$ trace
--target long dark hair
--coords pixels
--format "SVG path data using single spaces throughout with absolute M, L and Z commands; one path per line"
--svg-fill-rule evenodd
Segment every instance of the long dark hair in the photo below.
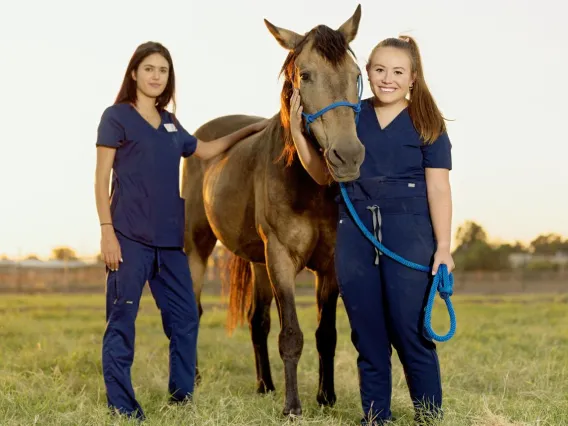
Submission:
M 410 91 L 410 101 L 408 110 L 414 126 L 425 143 L 433 143 L 440 135 L 446 131 L 445 120 L 438 107 L 427 85 L 425 80 L 420 51 L 416 42 L 412 37 L 403 35 L 398 38 L 388 38 L 380 42 L 371 52 L 367 66 L 367 71 L 369 70 L 370 62 L 376 50 L 382 47 L 393 47 L 407 52 L 411 60 L 412 72 L 415 76 L 415 80 Z
M 163 92 L 156 100 L 156 108 L 160 111 L 164 110 L 171 101 L 174 113 L 176 108 L 175 97 L 175 75 L 172 58 L 168 49 L 158 42 L 153 42 L 149 41 L 138 46 L 131 58 L 127 67 L 120 90 L 115 100 L 115 104 L 122 103 L 136 103 L 137 97 L 137 86 L 136 82 L 132 77 L 132 72 L 136 70 L 145 58 L 155 53 L 162 55 L 167 61 L 169 65 L 169 74 L 167 84 Z

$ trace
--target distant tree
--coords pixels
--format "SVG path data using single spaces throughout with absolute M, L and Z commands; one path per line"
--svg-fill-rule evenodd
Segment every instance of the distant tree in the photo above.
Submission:
M 474 221 L 467 221 L 463 225 L 459 226 L 456 235 L 456 240 L 457 246 L 453 254 L 454 260 L 456 264 L 456 269 L 467 271 L 482 270 L 491 271 L 510 269 L 509 254 L 520 251 L 526 251 L 522 244 L 518 242 L 513 245 L 509 244 L 492 244 L 488 241 L 488 237 L 487 233 L 483 227 Z
M 512 254 L 517 253 L 526 253 L 527 249 L 520 243 L 517 242 L 516 244 L 511 244 L 507 243 L 503 244 L 493 247 L 493 258 L 492 265 L 498 266 L 496 269 L 500 270 L 511 269 L 511 264 L 509 259 Z
M 484 241 L 477 240 L 467 244 L 467 246 L 461 246 L 461 250 L 456 250 L 453 255 L 457 270 L 472 271 L 479 270 L 492 271 L 510 268 L 509 267 L 508 256 L 503 252 Z
M 38 256 L 34 254 L 31 254 L 27 256 L 26 255 L 25 260 L 40 260 Z
M 519 253 L 529 253 L 530 251 L 530 247 L 528 247 L 524 244 L 518 241 L 513 245 L 511 246 L 514 252 Z
M 508 255 L 515 253 L 528 253 L 530 252 L 529 248 L 524 245 L 520 242 L 517 241 L 516 243 L 512 244 L 508 243 L 504 243 L 497 246 L 496 247 L 497 250 Z
M 568 251 L 568 240 L 564 240 L 560 235 L 552 233 L 547 234 L 542 234 L 535 238 L 530 244 L 531 248 L 535 254 L 542 255 L 553 255 L 560 251 Z
M 68 247 L 57 247 L 52 250 L 52 259 L 59 260 L 77 260 L 78 258 L 74 250 Z
M 526 265 L 526 266 L 528 270 L 543 271 L 554 271 L 560 269 L 560 265 L 557 264 L 550 261 L 544 260 L 534 260 L 530 262 Z
M 459 226 L 456 233 L 456 248 L 453 253 L 456 269 L 465 271 L 482 270 L 498 270 L 509 269 L 511 265 L 509 259 L 513 253 L 533 253 L 539 255 L 553 255 L 560 251 L 568 252 L 568 239 L 563 239 L 560 235 L 551 233 L 539 235 L 527 246 L 518 241 L 512 244 L 508 243 L 498 244 L 489 242 L 487 233 L 482 226 L 473 221 L 466 221 L 463 225 Z M 547 261 L 531 261 L 526 268 L 538 270 L 553 269 L 558 267 Z
M 487 242 L 487 234 L 483 227 L 475 222 L 471 221 L 466 221 L 463 225 L 459 226 L 456 233 L 456 240 L 457 246 L 456 250 L 463 249 L 467 249 L 468 247 L 476 242 Z

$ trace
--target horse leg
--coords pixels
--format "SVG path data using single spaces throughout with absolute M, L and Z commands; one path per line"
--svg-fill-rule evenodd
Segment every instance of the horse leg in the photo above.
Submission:
M 315 334 L 317 348 L 319 355 L 319 387 L 317 397 L 318 403 L 325 406 L 333 406 L 336 401 L 336 396 L 334 388 L 334 359 L 337 339 L 336 322 L 336 312 L 338 296 L 339 292 L 335 274 L 333 268 L 324 273 L 318 271 L 316 275 L 316 286 L 318 317 L 318 327 Z
M 203 311 L 201 300 L 201 296 L 208 259 L 215 247 L 216 239 L 211 229 L 208 227 L 202 228 L 197 232 L 193 232 L 190 241 L 189 247 L 186 251 L 188 258 L 189 266 L 193 284 L 193 288 L 198 309 L 199 319 L 200 322 Z M 196 369 L 195 382 L 197 386 L 201 381 L 201 377 L 198 366 L 198 355 L 196 355 Z
M 267 339 L 270 331 L 271 321 L 270 312 L 273 295 L 266 265 L 262 264 L 253 263 L 253 301 L 249 315 L 249 323 L 255 358 L 257 381 L 257 392 L 263 394 L 276 390 L 272 380 L 268 351 Z
M 265 248 L 268 273 L 273 287 L 279 314 L 281 330 L 279 334 L 279 352 L 284 364 L 285 382 L 285 403 L 283 411 L 284 415 L 300 416 L 302 412 L 297 383 L 297 367 L 303 348 L 303 334 L 300 328 L 295 305 L 295 278 L 298 271 L 287 249 L 274 234 L 269 234 L 266 238 Z
M 200 322 L 203 311 L 201 300 L 201 294 L 204 278 L 206 267 L 206 260 L 204 261 L 200 258 L 198 254 L 192 251 L 189 256 L 189 264 L 190 270 L 192 277 L 195 296 L 198 308 L 199 322 Z M 195 381 L 196 385 L 201 384 L 201 376 L 199 372 L 198 363 L 198 354 L 196 354 L 196 364 Z

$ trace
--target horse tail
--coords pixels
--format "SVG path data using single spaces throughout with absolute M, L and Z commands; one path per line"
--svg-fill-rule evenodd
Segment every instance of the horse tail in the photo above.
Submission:
M 245 313 L 250 308 L 252 300 L 253 277 L 251 263 L 234 254 L 230 254 L 228 265 L 223 281 L 223 293 L 226 294 L 228 286 L 229 296 L 228 313 L 226 327 L 230 336 L 237 326 L 244 323 Z

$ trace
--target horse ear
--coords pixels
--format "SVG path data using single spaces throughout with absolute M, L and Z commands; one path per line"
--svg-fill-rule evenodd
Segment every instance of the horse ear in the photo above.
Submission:
M 341 26 L 338 30 L 340 32 L 344 35 L 348 44 L 355 39 L 357 34 L 360 21 L 361 17 L 361 5 L 359 4 L 356 9 L 353 15 L 344 23 Z
M 270 23 L 268 20 L 264 19 L 265 24 L 271 33 L 282 47 L 289 50 L 293 50 L 299 43 L 304 37 L 292 31 L 277 27 Z

